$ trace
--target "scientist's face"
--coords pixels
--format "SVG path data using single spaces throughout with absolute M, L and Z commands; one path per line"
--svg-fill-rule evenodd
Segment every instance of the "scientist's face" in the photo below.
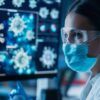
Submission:
M 72 30 L 70 29 L 81 30 L 85 30 L 87 33 L 89 43 L 88 41 L 89 46 L 88 44 L 89 48 L 88 56 L 93 57 L 98 57 L 96 56 L 100 55 L 100 38 L 95 38 L 97 34 L 99 34 L 100 34 L 99 32 L 97 33 L 97 30 L 96 32 L 95 28 L 87 18 L 79 14 L 73 13 L 71 13 L 66 16 L 66 17 L 64 29 L 67 33 L 68 31 Z M 71 42 L 70 35 L 69 37 L 68 40 L 70 42 Z M 69 32 L 69 34 L 69 35 L 72 33 Z

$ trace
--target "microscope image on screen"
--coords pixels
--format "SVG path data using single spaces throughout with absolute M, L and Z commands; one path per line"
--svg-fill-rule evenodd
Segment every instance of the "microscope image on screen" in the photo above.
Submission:
M 36 62 L 37 67 L 37 71 L 41 70 L 42 71 L 53 71 L 57 70 L 57 62 L 58 58 L 57 51 L 58 53 L 57 44 L 56 43 L 52 44 L 48 42 L 42 42 L 44 43 L 40 43 L 38 47 L 38 49 L 36 54 L 37 54 L 35 62 Z
M 38 22 L 37 21 L 38 17 L 37 13 L 33 12 L 29 13 L 31 12 L 17 11 L 8 11 L 2 10 L 1 12 L 0 10 L 2 17 L 1 15 L 0 21 L 1 25 L 0 29 L 0 39 L 1 41 L 0 46 L 2 47 L 0 51 L 1 51 L 0 55 L 1 59 L 0 61 L 1 61 L 3 69 L 7 74 L 33 74 L 35 70 L 34 55 L 35 49 L 36 51 L 36 46 L 37 30 L 37 26 Z
M 57 72 L 58 62 L 58 58 L 59 54 L 58 51 L 59 47 L 60 27 L 60 14 L 61 0 L 8 0 L 0 0 L 0 75 L 5 76 L 12 76 L 10 77 L 16 76 L 20 76 L 25 75 L 30 77 L 33 76 L 37 75 L 39 73 L 55 73 Z
M 20 13 L 8 13 L 9 17 L 8 21 L 8 25 L 9 29 L 8 27 L 7 37 L 7 41 L 8 45 L 7 43 L 8 47 L 10 45 L 16 45 L 17 47 L 17 44 L 22 44 L 22 45 L 26 43 L 28 43 L 28 44 L 32 42 L 33 47 L 34 46 L 36 38 L 36 28 L 37 24 L 36 22 L 37 16 L 34 14 Z M 13 43 L 15 44 L 12 44 Z

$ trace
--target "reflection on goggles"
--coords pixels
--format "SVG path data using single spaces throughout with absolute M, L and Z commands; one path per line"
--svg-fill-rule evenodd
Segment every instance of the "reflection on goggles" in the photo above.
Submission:
M 74 44 L 79 43 L 86 42 L 88 39 L 87 31 L 83 30 L 75 30 L 73 29 L 67 32 L 66 32 L 64 28 L 62 28 L 61 31 L 62 39 L 64 43 L 70 42 L 71 43 L 76 43 Z

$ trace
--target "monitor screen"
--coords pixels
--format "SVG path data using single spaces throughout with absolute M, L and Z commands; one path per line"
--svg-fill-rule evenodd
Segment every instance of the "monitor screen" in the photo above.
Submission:
M 60 27 L 61 0 L 8 0 L 3 0 L 1 1 L 0 2 L 0 77 L 4 77 L 7 79 L 25 78 L 34 77 L 41 77 L 45 76 L 48 77 L 54 75 L 56 75 L 58 67 L 59 47 Z M 0 79 L 4 79 L 5 78 L 0 78 Z

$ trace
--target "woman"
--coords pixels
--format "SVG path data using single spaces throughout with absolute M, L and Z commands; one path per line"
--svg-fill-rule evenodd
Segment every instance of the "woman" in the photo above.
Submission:
M 100 100 L 100 63 L 100 1 L 98 0 L 86 0 L 82 1 L 77 1 L 73 4 L 69 10 L 69 11 L 66 17 L 65 24 L 64 28 L 62 28 L 62 32 L 63 50 L 65 58 L 65 61 L 68 67 L 75 71 L 80 72 L 90 72 L 91 74 L 91 76 L 84 89 L 81 96 L 81 100 Z

